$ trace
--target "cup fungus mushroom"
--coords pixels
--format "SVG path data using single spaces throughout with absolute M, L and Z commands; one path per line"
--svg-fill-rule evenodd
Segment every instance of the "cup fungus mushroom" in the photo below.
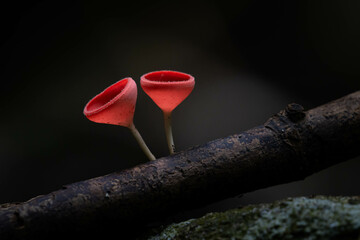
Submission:
M 86 105 L 84 109 L 84 115 L 90 120 L 94 122 L 123 126 L 129 128 L 132 133 L 147 157 L 151 160 L 155 160 L 154 155 L 150 151 L 135 126 L 133 120 L 137 96 L 137 87 L 135 82 L 132 78 L 128 77 L 117 82 L 110 86 L 90 100 Z
M 171 114 L 174 109 L 191 93 L 194 87 L 195 83 L 194 77 L 188 74 L 175 71 L 164 70 L 160 71 L 156 71 L 145 74 L 141 77 L 141 86 L 147 95 L 162 109 L 164 117 L 165 129 L 166 136 L 169 150 L 172 155 L 175 151 L 175 147 L 173 139 L 171 123 Z

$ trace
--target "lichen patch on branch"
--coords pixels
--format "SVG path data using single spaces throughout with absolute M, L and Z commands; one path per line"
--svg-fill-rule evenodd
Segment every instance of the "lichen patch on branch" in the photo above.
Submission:
M 173 224 L 169 226 L 159 234 L 150 238 L 150 240 L 171 240 L 190 239 L 194 240 L 207 239 L 236 239 L 249 240 L 282 239 L 306 239 L 310 240 L 325 239 L 332 239 L 336 238 L 341 239 L 358 239 L 360 228 L 360 203 L 359 198 L 353 197 L 329 197 L 319 196 L 315 198 L 298 197 L 300 198 L 287 199 L 270 204 L 264 204 L 249 206 L 242 208 L 219 213 L 211 213 L 197 219 L 192 219 L 184 222 Z

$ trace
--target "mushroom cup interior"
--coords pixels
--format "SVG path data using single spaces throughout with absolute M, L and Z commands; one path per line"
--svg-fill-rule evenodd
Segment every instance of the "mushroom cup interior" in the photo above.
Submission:
M 176 82 L 187 81 L 191 79 L 191 76 L 187 74 L 179 72 L 169 71 L 157 71 L 159 72 L 155 72 L 149 73 L 144 76 L 147 80 L 151 81 L 162 82 Z
M 99 94 L 90 101 L 86 107 L 86 112 L 90 113 L 95 112 L 100 109 L 106 106 L 107 105 L 111 104 L 122 91 L 126 86 L 129 80 L 125 79 L 123 80 L 118 82 L 105 89 L 104 91 Z

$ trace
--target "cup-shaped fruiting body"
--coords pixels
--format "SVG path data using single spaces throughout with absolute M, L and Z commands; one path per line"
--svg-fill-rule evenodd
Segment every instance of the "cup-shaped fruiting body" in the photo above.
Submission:
M 142 88 L 149 97 L 165 112 L 172 112 L 192 91 L 194 87 L 195 83 L 194 77 L 188 74 L 180 72 L 174 71 L 165 70 L 161 71 L 156 71 L 148 73 L 142 76 L 140 82 Z
M 104 91 L 97 95 L 88 102 L 84 109 L 84 115 L 90 120 L 99 123 L 118 125 L 128 127 L 133 123 L 133 119 L 137 97 L 137 87 L 135 81 L 131 78 L 124 78 L 105 89 Z
M 164 114 L 165 131 L 169 150 L 172 155 L 175 151 L 175 147 L 172 134 L 171 119 L 171 114 L 174 109 L 191 93 L 194 87 L 195 83 L 194 77 L 188 74 L 180 72 L 167 70 L 163 70 L 161 71 L 156 71 L 148 73 L 142 76 L 140 82 L 143 89 L 147 94 L 162 110 Z
M 138 142 L 141 148 L 147 157 L 151 160 L 155 160 L 155 158 L 148 148 L 137 129 L 135 127 L 133 120 L 135 109 L 136 102 L 137 98 L 137 87 L 135 81 L 131 78 L 125 78 L 110 86 L 90 100 L 86 105 L 84 109 L 84 115 L 90 120 L 94 122 L 101 123 L 123 126 L 129 128 L 135 138 Z

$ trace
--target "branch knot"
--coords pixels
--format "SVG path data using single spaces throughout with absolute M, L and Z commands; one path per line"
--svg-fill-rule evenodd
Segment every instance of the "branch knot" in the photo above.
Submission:
M 292 104 L 288 104 L 285 110 L 286 116 L 293 122 L 297 122 L 301 120 L 305 117 L 304 109 L 303 106 L 300 105 L 296 103 L 290 103 Z

